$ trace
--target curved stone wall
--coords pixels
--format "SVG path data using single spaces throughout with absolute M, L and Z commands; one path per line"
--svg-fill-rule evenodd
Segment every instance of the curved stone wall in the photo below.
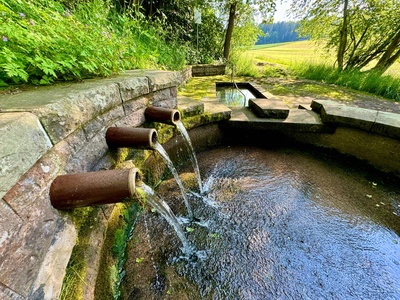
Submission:
M 104 137 L 106 129 L 111 126 L 144 126 L 144 111 L 147 105 L 176 108 L 178 103 L 177 87 L 190 76 L 179 72 L 151 71 L 130 71 L 125 74 L 114 78 L 90 80 L 80 83 L 68 83 L 25 91 L 20 94 L 0 95 L 0 270 L 0 299 L 58 299 L 63 281 L 66 267 L 77 239 L 77 230 L 70 213 L 55 210 L 49 203 L 49 189 L 51 182 L 60 174 L 86 172 L 112 168 L 130 157 L 120 151 L 109 151 Z M 365 128 L 364 110 L 359 111 L 361 117 L 355 117 L 353 111 L 347 117 L 348 111 L 327 102 L 316 104 L 313 111 L 305 110 L 291 110 L 286 120 L 272 120 L 259 118 L 246 108 L 230 109 L 213 101 L 193 102 L 188 99 L 179 99 L 179 107 L 187 129 L 196 128 L 190 131 L 194 146 L 198 149 L 207 144 L 213 145 L 224 142 L 247 142 L 254 140 L 269 145 L 281 142 L 308 144 L 331 149 L 359 158 L 379 169 L 400 178 L 400 122 L 399 115 L 390 115 L 379 121 L 376 111 L 372 127 Z M 88 266 L 85 276 L 90 284 L 85 284 L 82 293 L 86 299 L 94 299 L 94 288 L 99 269 L 105 233 L 115 205 L 106 205 L 93 212 L 93 224 L 87 242 L 87 250 L 83 258 Z M 174 134 L 173 130 L 167 128 L 165 136 L 160 136 L 162 142 L 168 141 Z M 173 139 L 164 146 L 174 149 L 179 144 Z M 198 126 L 224 120 L 220 125 Z
M 130 71 L 125 74 L 114 78 L 85 81 L 81 83 L 66 83 L 49 87 L 42 87 L 14 94 L 0 96 L 0 133 L 1 137 L 0 162 L 0 299 L 58 299 L 67 264 L 76 241 L 77 233 L 68 213 L 55 210 L 49 203 L 49 187 L 54 178 L 60 174 L 84 172 L 111 168 L 115 165 L 117 156 L 108 150 L 105 139 L 105 130 L 111 126 L 141 126 L 145 122 L 144 113 L 145 106 L 152 105 L 173 108 L 177 107 L 177 87 L 184 79 L 181 72 L 147 71 Z M 97 237 L 104 235 L 107 219 L 112 209 L 111 205 L 98 213 Z M 92 273 L 96 273 L 102 243 L 102 239 L 93 241 L 94 254 L 91 258 Z

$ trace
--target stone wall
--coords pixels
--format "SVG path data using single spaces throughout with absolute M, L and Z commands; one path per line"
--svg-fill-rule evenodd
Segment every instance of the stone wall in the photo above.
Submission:
M 225 71 L 226 65 L 224 64 L 201 64 L 199 65 L 193 65 L 191 66 L 192 72 L 192 77 L 208 76 L 225 75 Z
M 0 155 L 0 270 L 0 299 L 57 299 L 60 293 L 66 266 L 76 241 L 77 233 L 69 214 L 56 210 L 51 206 L 49 198 L 49 188 L 52 181 L 59 175 L 67 173 L 76 173 L 114 168 L 116 156 L 108 150 L 105 139 L 105 130 L 111 126 L 141 126 L 145 122 L 144 111 L 146 106 L 151 105 L 173 108 L 177 107 L 177 87 L 184 79 L 182 73 L 158 71 L 129 71 L 123 75 L 113 78 L 86 81 L 72 84 L 66 83 L 54 86 L 37 88 L 20 93 L 0 96 L 0 132 L 1 136 Z M 96 237 L 92 242 L 94 254 L 91 258 L 92 275 L 96 276 L 102 242 L 101 238 L 104 234 L 111 209 L 100 210 L 97 216 L 98 222 Z M 94 291 L 86 291 L 89 296 Z

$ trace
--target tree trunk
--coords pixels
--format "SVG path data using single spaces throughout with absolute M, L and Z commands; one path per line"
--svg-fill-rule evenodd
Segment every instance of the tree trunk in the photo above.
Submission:
M 370 70 L 383 74 L 400 56 L 400 49 L 399 51 L 398 47 L 400 44 L 400 29 L 393 38 L 391 42 L 385 52 L 374 67 Z
M 225 38 L 224 47 L 224 57 L 227 61 L 228 60 L 230 51 L 230 48 L 233 30 L 234 28 L 234 24 L 236 16 L 236 11 L 237 3 L 235 2 L 233 2 L 230 6 L 229 18 L 228 25 Z
M 343 22 L 342 27 L 340 31 L 339 44 L 338 50 L 337 57 L 338 66 L 339 70 L 343 70 L 344 66 L 343 64 L 344 60 L 344 56 L 346 49 L 347 43 L 347 39 L 348 31 L 347 33 L 348 21 L 348 0 L 345 0 L 344 3 L 343 18 Z

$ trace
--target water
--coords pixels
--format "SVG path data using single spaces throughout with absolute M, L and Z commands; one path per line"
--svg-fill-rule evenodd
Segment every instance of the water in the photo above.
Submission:
M 179 122 L 176 122 L 178 128 L 183 136 L 189 151 L 194 171 L 198 182 L 200 193 L 203 193 L 202 181 L 201 180 L 200 172 L 197 159 L 196 154 L 192 145 L 191 140 L 187 131 L 184 125 L 181 121 L 177 121 Z
M 193 248 L 188 241 L 185 236 L 185 234 L 178 221 L 176 217 L 170 208 L 167 203 L 157 196 L 152 188 L 143 183 L 136 188 L 142 189 L 146 196 L 146 201 L 155 209 L 160 213 L 167 222 L 172 226 L 182 243 L 183 247 L 183 253 L 190 254 Z M 147 223 L 146 226 L 147 229 Z
M 217 87 L 216 92 L 217 97 L 219 98 L 219 102 L 231 107 L 242 106 L 248 106 L 248 100 L 251 99 L 255 99 L 256 97 L 247 89 L 238 89 L 234 87 Z
M 183 197 L 189 218 L 193 218 L 193 213 L 190 205 L 188 199 L 186 192 L 181 180 L 180 181 L 179 175 L 175 167 L 168 154 L 162 146 L 162 145 L 157 142 L 154 145 L 155 148 L 162 157 L 167 164 L 177 183 L 180 189 L 182 197 Z
M 271 150 L 254 147 L 229 147 L 198 154 L 199 167 L 203 175 L 207 194 L 202 197 L 190 194 L 195 214 L 207 222 L 207 226 L 191 225 L 191 230 L 186 232 L 187 239 L 199 249 L 204 250 L 205 257 L 196 261 L 176 260 L 180 255 L 179 242 L 174 234 L 165 232 L 165 225 L 155 218 L 149 224 L 153 237 L 153 250 L 163 288 L 161 294 L 155 295 L 148 283 L 155 278 L 151 260 L 146 258 L 141 264 L 132 264 L 132 269 L 127 269 L 125 293 L 127 299 L 261 299 L 400 299 L 400 188 L 381 177 L 348 161 L 342 162 L 329 156 L 316 153 L 304 153 L 294 149 Z M 141 241 L 146 239 L 140 220 L 135 230 L 136 247 L 130 247 L 129 257 L 144 255 L 148 252 Z M 160 186 L 161 194 L 167 203 L 172 203 L 179 190 L 172 191 L 173 182 L 165 182 L 166 187 Z

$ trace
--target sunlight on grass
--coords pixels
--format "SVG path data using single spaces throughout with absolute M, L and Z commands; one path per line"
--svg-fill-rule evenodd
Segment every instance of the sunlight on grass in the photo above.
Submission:
M 331 56 L 324 51 L 317 47 L 313 42 L 307 41 L 298 41 L 300 42 L 283 43 L 279 44 L 265 45 L 259 45 L 251 50 L 247 51 L 248 55 L 252 56 L 256 60 L 266 61 L 279 64 L 286 66 L 290 66 L 294 63 L 313 63 L 330 62 L 333 64 L 334 60 Z
M 196 77 L 192 78 L 187 82 L 185 86 L 179 89 L 179 95 L 189 97 L 195 100 L 200 100 L 204 97 L 216 97 L 215 86 L 215 81 L 229 81 L 231 80 L 230 76 L 225 75 L 223 76 Z

